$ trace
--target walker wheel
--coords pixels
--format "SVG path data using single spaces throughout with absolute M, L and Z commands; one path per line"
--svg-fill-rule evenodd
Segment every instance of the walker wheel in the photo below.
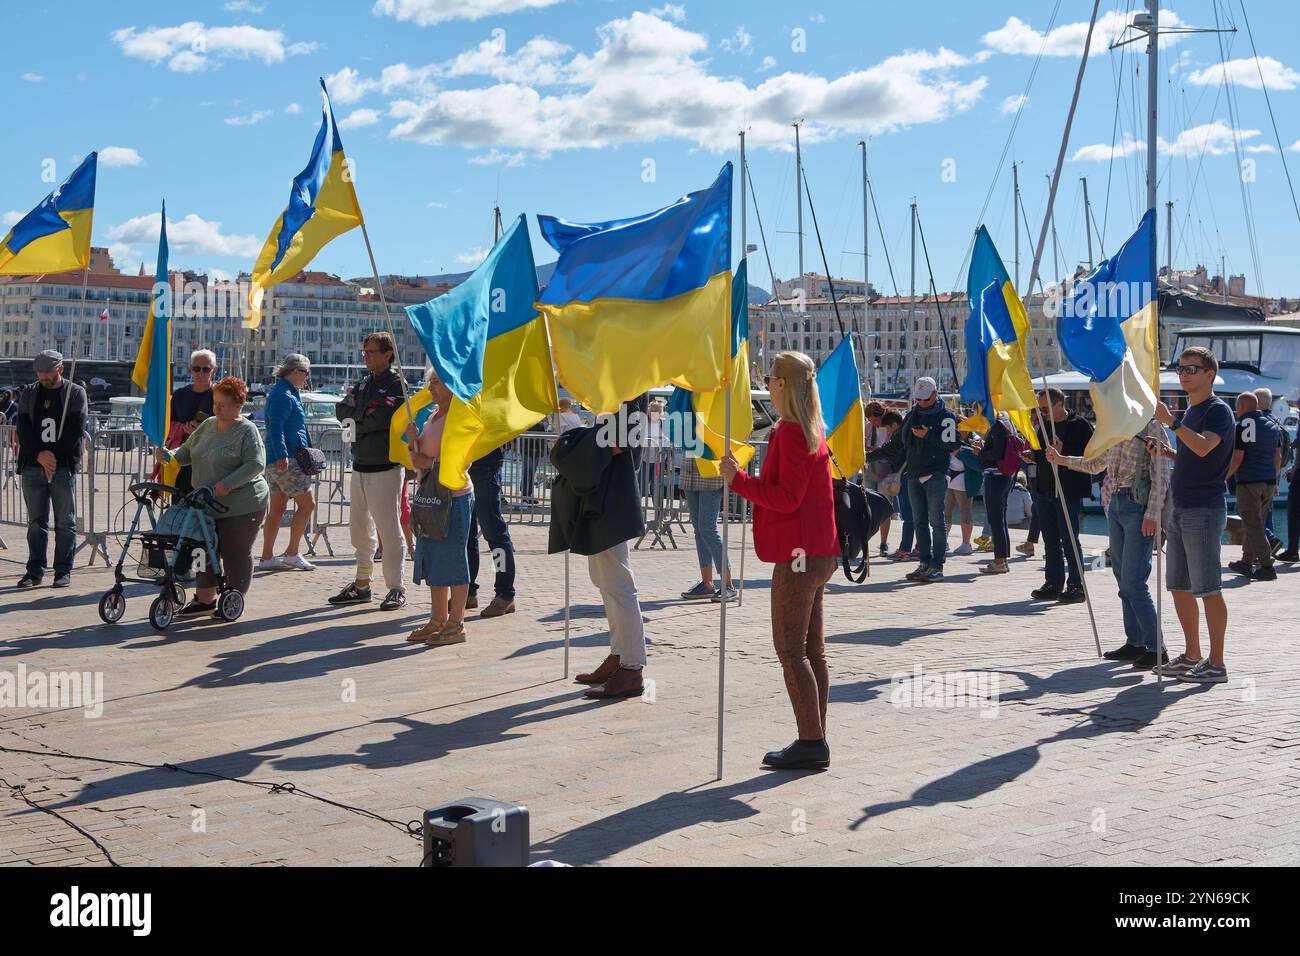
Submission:
M 173 605 L 177 608 L 184 607 L 186 602 L 186 593 L 184 588 L 180 583 L 172 582 L 171 598 Z
M 102 621 L 109 624 L 117 623 L 123 617 L 126 602 L 124 597 L 118 590 L 110 590 L 101 597 L 98 606 L 98 611 Z
M 169 627 L 173 620 L 174 610 L 170 595 L 162 594 L 155 599 L 150 606 L 149 619 L 151 626 L 155 629 L 161 631 Z
M 217 613 L 224 621 L 235 621 L 241 616 L 244 610 L 244 595 L 236 590 L 229 590 L 222 593 L 218 598 Z

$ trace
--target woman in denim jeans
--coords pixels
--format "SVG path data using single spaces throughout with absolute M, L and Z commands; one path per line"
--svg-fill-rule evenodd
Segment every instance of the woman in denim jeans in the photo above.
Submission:
M 729 565 L 717 527 L 724 494 L 722 477 L 706 477 L 701 474 L 695 456 L 688 455 L 684 463 L 681 486 L 691 520 L 700 571 L 701 582 L 681 594 L 686 599 L 732 600 L 736 595 L 732 582 Z M 723 583 L 720 589 L 714 586 L 712 572 L 715 567 Z

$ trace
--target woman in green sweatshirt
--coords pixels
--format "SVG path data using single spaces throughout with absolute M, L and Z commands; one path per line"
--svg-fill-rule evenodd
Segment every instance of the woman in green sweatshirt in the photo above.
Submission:
M 155 454 L 160 462 L 170 455 L 183 466 L 191 466 L 194 487 L 211 487 L 216 498 L 229 511 L 214 516 L 218 540 L 217 548 L 228 584 L 242 593 L 248 592 L 252 576 L 252 547 L 265 516 L 269 489 L 264 477 L 265 453 L 263 442 L 255 425 L 240 414 L 247 397 L 247 388 L 243 380 L 227 376 L 213 387 L 213 417 L 204 420 L 184 444 L 171 452 L 159 448 Z M 195 598 L 179 611 L 179 616 L 215 612 L 217 577 L 206 569 L 198 574 Z

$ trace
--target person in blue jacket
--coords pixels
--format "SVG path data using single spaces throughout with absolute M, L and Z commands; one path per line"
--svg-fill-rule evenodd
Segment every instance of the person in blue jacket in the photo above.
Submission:
M 300 390 L 305 387 L 310 375 L 310 363 L 305 355 L 288 354 L 277 372 L 278 380 L 267 396 L 265 442 L 267 457 L 266 476 L 270 489 L 267 519 L 264 528 L 263 553 L 257 571 L 295 570 L 309 571 L 316 567 L 298 553 L 315 505 L 312 489 L 313 479 L 305 474 L 295 458 L 296 451 L 310 444 L 306 426 L 306 417 Z M 283 555 L 274 556 L 275 545 L 284 513 L 291 497 L 295 506 L 288 547 Z

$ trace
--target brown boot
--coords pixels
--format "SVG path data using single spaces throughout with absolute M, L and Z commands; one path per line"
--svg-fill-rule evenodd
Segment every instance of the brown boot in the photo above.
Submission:
M 620 659 L 618 655 L 610 654 L 595 671 L 576 675 L 575 682 L 591 685 L 602 685 L 620 668 Z
M 491 601 L 480 613 L 480 617 L 489 618 L 503 615 L 515 612 L 515 606 L 513 601 L 505 599 L 498 595 L 494 597 Z
M 466 609 L 476 609 L 478 606 L 478 601 L 476 592 L 470 592 L 467 597 L 466 604 Z
M 601 687 L 594 688 L 586 692 L 584 696 L 589 699 L 614 699 L 640 696 L 643 691 L 642 669 L 628 669 L 620 667 Z

